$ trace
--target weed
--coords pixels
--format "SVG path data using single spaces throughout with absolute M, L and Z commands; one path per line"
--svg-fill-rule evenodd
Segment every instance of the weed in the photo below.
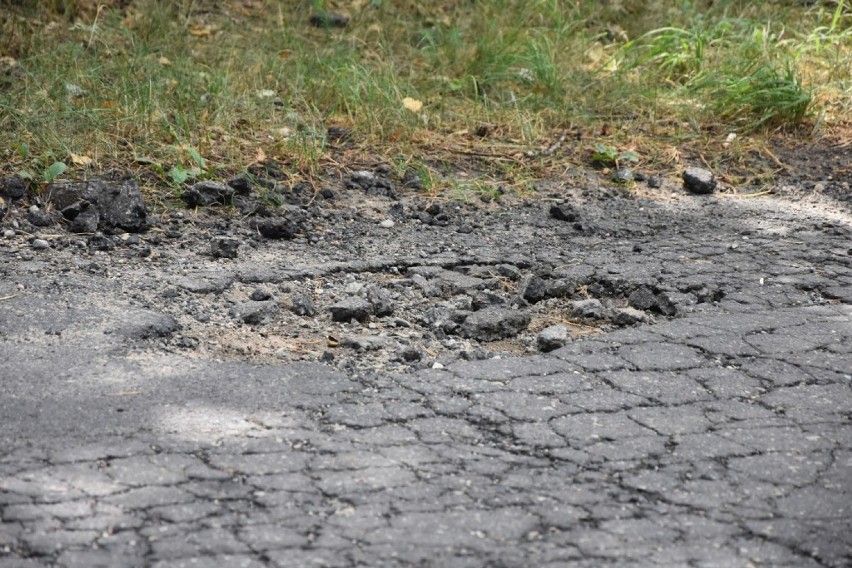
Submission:
M 619 152 L 615 147 L 600 143 L 596 143 L 592 149 L 591 157 L 592 161 L 602 166 L 611 167 L 611 166 L 618 167 L 625 162 L 637 163 L 640 160 L 638 154 L 633 150 L 623 151 Z

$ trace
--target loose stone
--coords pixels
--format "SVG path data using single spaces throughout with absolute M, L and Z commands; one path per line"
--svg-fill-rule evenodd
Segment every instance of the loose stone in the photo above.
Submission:
M 520 294 L 523 299 L 534 304 L 544 299 L 547 295 L 547 286 L 543 279 L 537 275 L 533 274 L 527 274 L 521 281 L 519 285 Z
M 193 185 L 183 193 L 181 197 L 188 207 L 202 207 L 214 205 L 222 205 L 230 203 L 233 198 L 235 192 L 234 188 L 220 182 L 210 181 L 202 181 Z
M 490 307 L 470 314 L 461 325 L 461 331 L 463 336 L 481 341 L 494 341 L 515 336 L 528 327 L 531 320 L 530 314 L 521 311 L 495 307 Z
M 559 324 L 546 328 L 539 333 L 537 337 L 537 343 L 540 350 L 544 352 L 548 352 L 564 346 L 569 340 L 568 328 L 565 325 Z
M 215 237 L 210 242 L 210 251 L 212 255 L 217 258 L 237 258 L 239 244 L 241 244 L 239 240 L 231 237 Z
M 316 308 L 311 297 L 305 294 L 296 293 L 291 298 L 291 311 L 295 314 L 301 316 L 312 316 L 316 315 Z
M 367 320 L 373 308 L 371 304 L 366 300 L 356 297 L 351 297 L 338 302 L 330 307 L 333 321 L 340 322 L 348 322 L 354 319 L 363 322 Z
M 278 314 L 279 310 L 278 303 L 270 299 L 266 301 L 250 301 L 241 303 L 231 309 L 231 314 L 234 318 L 242 321 L 245 323 L 254 325 L 268 323 Z
M 685 170 L 682 176 L 685 189 L 689 192 L 695 194 L 709 194 L 713 192 L 717 186 L 717 182 L 713 174 L 709 171 L 705 169 L 692 167 Z
M 579 315 L 581 317 L 592 319 L 605 319 L 607 315 L 607 309 L 598 299 L 590 299 L 588 300 L 571 301 L 571 307 L 575 314 Z

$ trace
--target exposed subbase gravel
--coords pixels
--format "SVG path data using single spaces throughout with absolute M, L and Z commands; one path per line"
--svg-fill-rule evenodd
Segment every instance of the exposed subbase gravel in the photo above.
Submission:
M 13 200 L 4 220 L 6 252 L 21 264 L 14 267 L 18 287 L 30 288 L 55 272 L 58 285 L 84 281 L 93 298 L 120 297 L 125 310 L 142 310 L 177 323 L 139 347 L 216 357 L 270 361 L 320 360 L 343 369 L 399 370 L 541 350 L 538 333 L 555 325 L 568 326 L 572 338 L 735 306 L 743 293 L 771 298 L 778 276 L 774 257 L 795 247 L 789 239 L 796 238 L 804 254 L 815 227 L 805 212 L 787 210 L 774 200 L 742 202 L 690 196 L 673 180 L 656 199 L 637 197 L 637 192 L 616 187 L 610 191 L 555 182 L 543 183 L 539 194 L 486 202 L 476 199 L 465 202 L 419 195 L 381 171 L 356 170 L 340 184 L 316 189 L 304 183 L 278 191 L 276 208 L 252 190 L 276 182 L 242 175 L 227 182 L 198 182 L 183 191 L 183 200 L 193 208 L 147 213 L 134 180 L 116 178 L 48 186 L 40 200 Z M 833 300 L 839 284 L 816 279 L 792 291 L 801 305 Z M 836 233 L 841 242 L 848 234 L 842 219 L 822 221 L 819 233 Z M 743 279 L 740 264 L 747 261 L 762 286 Z M 711 178 L 710 172 L 691 167 L 684 179 Z M 83 227 L 92 233 L 73 234 Z
M 812 193 L 743 197 L 722 186 L 687 189 L 680 174 L 621 186 L 588 171 L 540 182 L 535 193 L 461 201 L 418 191 L 416 181 L 378 167 L 341 172 L 324 183 L 285 183 L 265 173 L 186 186 L 180 208 L 151 210 L 132 179 L 114 178 L 44 187 L 36 196 L 5 180 L 0 260 L 0 566 L 309 566 L 850 566 L 852 559 L 852 217 L 846 205 Z M 689 174 L 709 184 L 706 171 Z

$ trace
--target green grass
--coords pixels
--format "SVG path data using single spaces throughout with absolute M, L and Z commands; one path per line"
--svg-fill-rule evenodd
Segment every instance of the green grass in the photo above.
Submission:
M 0 166 L 6 171 L 46 172 L 57 161 L 69 165 L 66 177 L 115 168 L 142 170 L 165 190 L 193 177 L 223 177 L 263 158 L 277 160 L 299 176 L 321 175 L 325 164 L 346 164 L 379 157 L 395 163 L 417 155 L 416 168 L 432 190 L 440 187 L 440 171 L 425 164 L 459 161 L 495 174 L 506 162 L 470 157 L 493 153 L 516 158 L 519 179 L 540 173 L 559 158 L 524 159 L 525 152 L 548 146 L 567 128 L 583 132 L 583 140 L 571 143 L 568 159 L 588 159 L 598 145 L 638 154 L 644 163 L 666 161 L 659 147 L 709 146 L 734 130 L 762 140 L 779 130 L 847 127 L 852 107 L 852 8 L 847 0 L 804 6 L 797 2 L 695 1 L 442 0 L 426 4 L 410 0 L 314 1 L 234 0 L 132 0 L 126 8 L 99 7 L 90 0 L 0 1 L 0 55 L 9 58 L 0 68 L 0 129 L 9 143 L 0 147 Z M 308 17 L 317 10 L 345 11 L 351 21 L 345 29 L 311 27 Z M 352 129 L 354 141 L 342 148 L 325 137 L 328 125 Z M 422 102 L 420 111 L 404 107 L 406 97 Z

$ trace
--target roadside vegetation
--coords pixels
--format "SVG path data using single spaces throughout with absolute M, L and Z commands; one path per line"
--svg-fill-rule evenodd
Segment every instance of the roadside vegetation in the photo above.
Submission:
M 401 172 L 417 171 L 430 190 L 442 190 L 442 170 L 470 166 L 505 185 L 520 188 L 536 177 L 558 173 L 569 163 L 631 162 L 663 170 L 677 167 L 685 153 L 748 171 L 752 157 L 770 155 L 771 139 L 848 134 L 852 112 L 852 6 L 849 1 L 525 0 L 342 0 L 338 1 L 208 0 L 103 0 L 0 0 L 0 170 L 45 182 L 64 176 L 80 177 L 112 169 L 136 171 L 151 190 L 165 193 L 192 179 L 221 177 L 273 159 L 296 177 L 321 176 L 328 168 L 384 161 Z

